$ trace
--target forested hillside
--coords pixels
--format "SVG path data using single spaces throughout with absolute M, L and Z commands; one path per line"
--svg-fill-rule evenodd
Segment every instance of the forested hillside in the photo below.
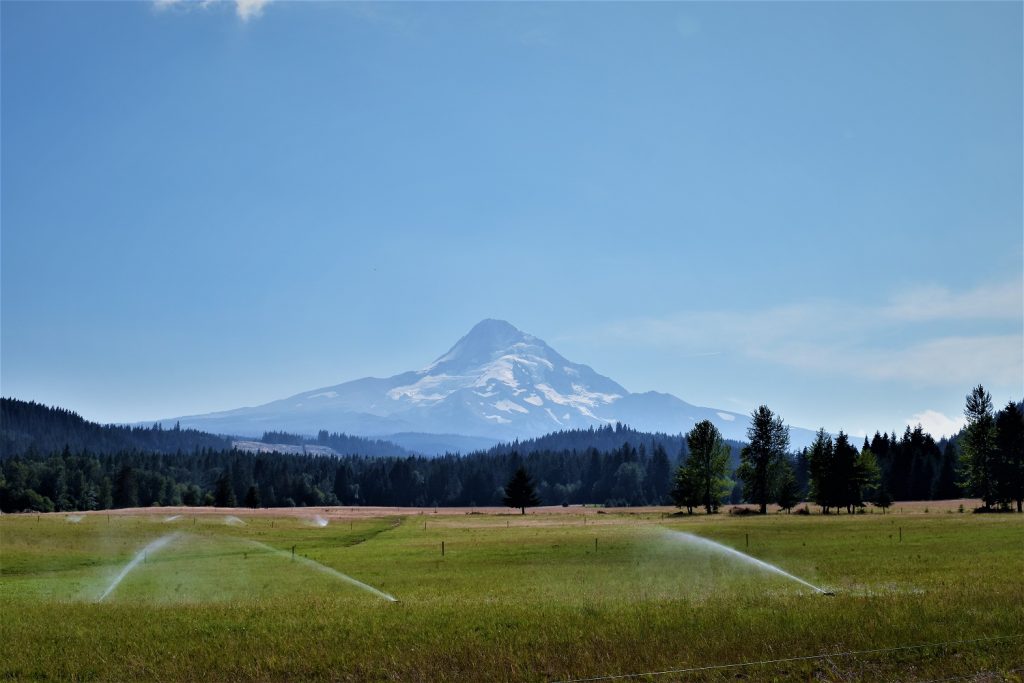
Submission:
M 182 429 L 176 425 L 167 430 L 160 425 L 148 427 L 131 427 L 99 424 L 85 420 L 73 411 L 4 397 L 0 401 L 0 456 L 4 457 L 31 453 L 44 454 L 60 451 L 66 447 L 75 452 L 107 453 L 125 450 L 136 450 L 157 453 L 170 453 L 200 449 L 230 449 L 230 439 L 192 429 Z

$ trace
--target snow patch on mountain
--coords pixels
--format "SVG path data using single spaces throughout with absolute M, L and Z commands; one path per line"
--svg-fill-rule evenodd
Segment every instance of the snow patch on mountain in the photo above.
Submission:
M 326 391 L 313 394 L 306 397 L 307 399 L 324 398 L 336 398 L 339 394 L 335 391 Z
M 550 401 L 557 404 L 570 406 L 579 409 L 610 404 L 621 397 L 622 395 L 588 391 L 584 386 L 578 384 L 571 384 L 573 394 L 562 394 L 547 384 L 541 383 L 534 386 Z
M 529 410 L 514 402 L 507 400 L 502 400 L 493 404 L 496 409 L 506 412 L 511 412 L 528 413 Z
M 454 379 L 446 375 L 431 376 L 427 375 L 413 384 L 394 388 L 387 392 L 388 398 L 397 401 L 407 399 L 417 403 L 441 401 L 455 391 L 447 388 L 436 390 Z

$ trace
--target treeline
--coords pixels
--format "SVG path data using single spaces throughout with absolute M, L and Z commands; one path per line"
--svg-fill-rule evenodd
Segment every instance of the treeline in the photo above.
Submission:
M 824 509 L 845 508 L 849 511 L 868 502 L 886 507 L 894 500 L 946 499 L 967 496 L 981 498 L 984 510 L 1009 510 L 1014 504 L 1020 513 L 1024 504 L 1024 412 L 1020 403 L 1009 402 L 998 414 L 993 407 L 990 394 L 980 384 L 967 397 L 965 412 L 968 424 L 956 438 L 938 444 L 919 426 L 912 430 L 908 427 L 901 439 L 877 433 L 858 451 L 842 432 L 834 439 L 821 430 L 811 447 L 802 453 L 801 459 L 808 473 L 807 499 L 819 504 Z
M 609 505 L 643 505 L 667 503 L 674 460 L 661 445 L 648 452 L 645 446 L 624 445 L 613 451 L 535 451 L 521 456 L 517 451 L 496 454 L 480 453 L 461 456 L 386 458 L 351 455 L 339 457 L 207 450 L 169 455 L 130 451 L 104 454 L 62 452 L 46 456 L 32 454 L 4 458 L 0 463 L 0 508 L 5 512 L 28 510 L 51 511 L 84 510 L 161 505 L 284 506 L 369 505 L 394 506 L 501 506 L 506 481 L 520 467 L 527 468 L 539 482 L 536 493 L 548 504 L 602 503 Z
M 788 427 L 764 405 L 753 414 L 746 444 L 726 443 L 710 422 L 702 423 L 685 435 L 647 434 L 622 426 L 567 431 L 466 455 L 381 457 L 358 455 L 333 456 L 251 453 L 216 447 L 162 453 L 142 448 L 121 448 L 98 452 L 66 444 L 44 453 L 34 447 L 0 457 L 0 508 L 5 512 L 25 510 L 83 510 L 157 505 L 284 506 L 354 505 L 413 506 L 500 506 L 506 485 L 520 467 L 528 471 L 544 504 L 634 506 L 670 503 L 714 512 L 724 502 L 752 502 L 762 512 L 773 502 L 788 510 L 804 499 L 830 510 L 852 511 L 868 503 L 885 506 L 896 500 L 957 498 L 964 495 L 980 497 L 986 509 L 1020 509 L 1024 491 L 1024 412 L 1013 402 L 996 413 L 986 392 L 978 386 L 967 399 L 968 426 L 956 439 L 936 442 L 919 427 L 906 429 L 902 437 L 877 433 L 858 449 L 842 431 L 834 437 L 821 430 L 812 446 L 793 453 L 789 448 Z M 70 412 L 23 404 L 61 419 L 82 420 Z M 172 435 L 180 430 L 151 430 Z M 288 436 L 268 433 L 266 439 Z
M 877 433 L 858 450 L 842 430 L 834 437 L 820 429 L 813 444 L 793 456 L 787 454 L 789 432 L 780 418 L 763 405 L 753 413 L 747 443 L 740 453 L 741 466 L 734 471 L 744 501 L 757 504 L 762 515 L 770 502 L 788 510 L 803 499 L 818 504 L 824 512 L 844 509 L 850 513 L 868 503 L 887 508 L 894 500 L 950 499 L 966 495 L 982 499 L 982 511 L 1024 509 L 1024 404 L 1011 402 L 996 413 L 989 395 L 980 384 L 968 395 L 965 412 L 967 427 L 953 439 L 938 443 L 920 427 L 906 429 L 902 438 Z M 728 469 L 719 453 L 717 429 L 710 422 L 698 424 L 687 436 L 692 456 L 677 469 L 672 495 L 677 505 L 691 509 L 699 504 L 712 513 L 723 500 L 729 485 Z
M 8 398 L 0 398 L 0 456 L 22 455 L 27 453 L 44 454 L 62 451 L 65 446 L 75 452 L 87 450 L 95 453 L 134 450 L 166 454 L 197 449 L 225 449 L 231 446 L 230 439 L 193 429 L 182 429 L 177 424 L 166 430 L 160 423 L 149 427 L 132 427 L 113 425 L 101 425 L 84 419 L 74 411 Z

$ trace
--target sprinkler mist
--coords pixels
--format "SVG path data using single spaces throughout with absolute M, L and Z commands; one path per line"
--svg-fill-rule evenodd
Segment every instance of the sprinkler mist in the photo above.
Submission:
M 823 595 L 833 596 L 834 592 L 823 589 L 789 573 L 776 566 L 753 557 L 732 548 L 710 540 L 684 532 L 665 530 L 665 536 L 670 539 L 731 557 L 762 570 L 777 574 L 799 583 Z
M 319 515 L 315 515 L 312 519 L 306 521 L 308 525 L 321 528 L 326 527 L 329 523 L 327 519 Z
M 136 566 L 143 561 L 148 554 L 161 548 L 177 538 L 180 534 L 179 531 L 159 538 L 153 541 L 137 553 L 131 561 L 126 565 L 98 599 L 97 602 L 103 601 Z
M 257 541 L 250 541 L 251 544 L 274 554 L 291 560 L 298 561 L 312 568 L 325 573 L 371 593 L 381 598 L 390 602 L 399 602 L 396 598 L 389 594 L 355 579 L 332 568 L 305 557 L 297 556 L 292 553 L 277 549 Z

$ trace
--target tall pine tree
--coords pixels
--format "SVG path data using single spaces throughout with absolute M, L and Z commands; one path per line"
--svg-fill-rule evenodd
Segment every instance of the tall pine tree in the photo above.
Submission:
M 505 487 L 503 501 L 506 506 L 514 508 L 520 508 L 521 514 L 525 514 L 525 508 L 540 505 L 540 498 L 536 495 L 534 482 L 523 466 L 519 466 Z
M 981 498 L 985 509 L 990 509 L 997 501 L 998 450 L 996 440 L 997 436 L 991 396 L 982 385 L 977 385 L 966 398 L 965 414 L 967 423 L 961 438 L 961 449 L 963 486 L 970 494 Z
M 767 514 L 767 506 L 775 497 L 780 462 L 785 456 L 789 443 L 789 431 L 780 417 L 776 415 L 766 406 L 762 405 L 752 413 L 750 426 L 747 431 L 748 445 L 741 450 L 741 465 L 737 472 L 744 485 L 744 495 L 746 499 L 757 504 L 761 514 Z

